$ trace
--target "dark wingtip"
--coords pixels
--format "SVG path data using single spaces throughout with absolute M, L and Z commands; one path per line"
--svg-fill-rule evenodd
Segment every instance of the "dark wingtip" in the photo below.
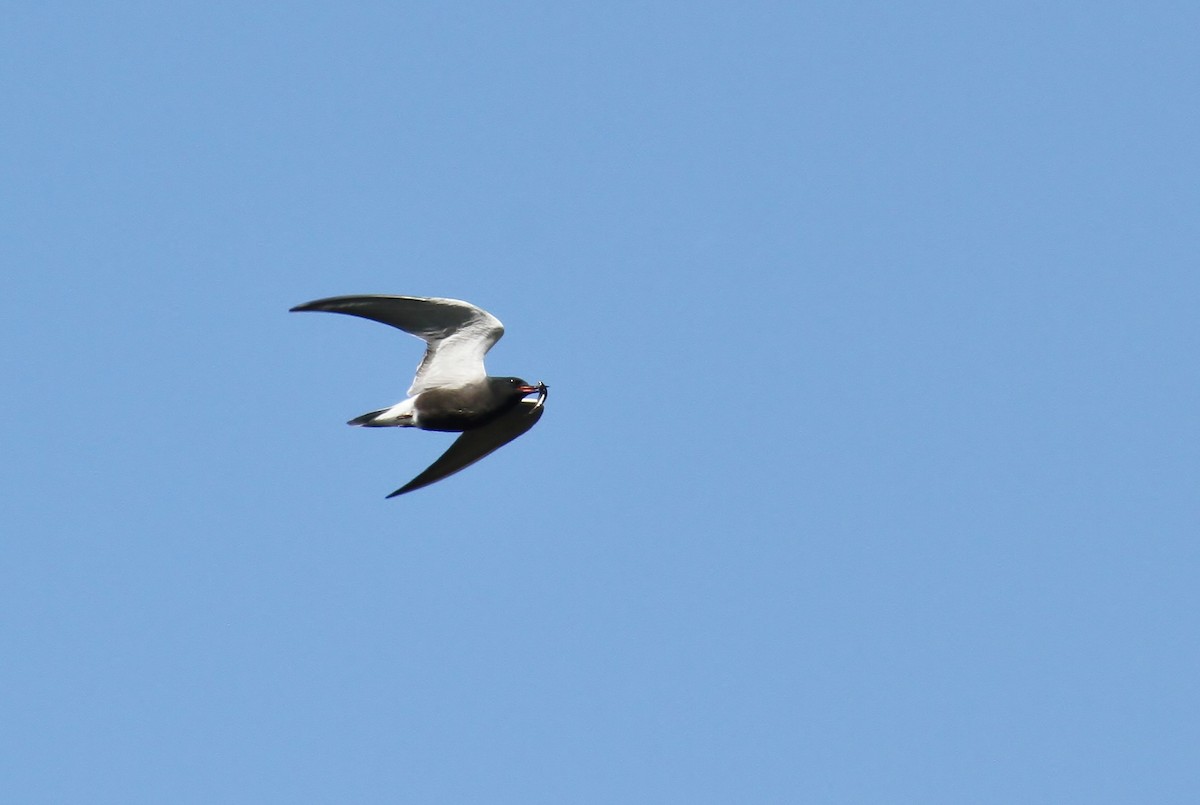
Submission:
M 389 499 L 426 487 L 436 481 L 427 481 L 418 483 L 420 476 L 407 484 L 394 491 L 384 498 Z

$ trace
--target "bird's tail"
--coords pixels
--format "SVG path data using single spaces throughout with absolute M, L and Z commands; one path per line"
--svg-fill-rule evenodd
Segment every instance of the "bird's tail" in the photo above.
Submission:
M 388 411 L 388 407 L 363 414 L 348 421 L 347 424 L 351 426 L 378 427 L 385 427 L 389 425 L 377 422 L 373 421 L 380 415 Z

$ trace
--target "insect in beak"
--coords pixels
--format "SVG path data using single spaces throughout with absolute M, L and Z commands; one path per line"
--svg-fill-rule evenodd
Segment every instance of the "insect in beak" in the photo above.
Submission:
M 538 393 L 538 398 L 532 410 L 536 410 L 542 407 L 548 395 L 548 386 L 543 382 L 539 381 L 535 389 Z

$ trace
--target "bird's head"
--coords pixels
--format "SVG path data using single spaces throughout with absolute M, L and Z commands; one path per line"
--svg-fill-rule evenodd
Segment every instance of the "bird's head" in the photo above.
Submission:
M 543 383 L 532 384 L 520 378 L 514 377 L 498 377 L 496 378 L 489 378 L 489 382 L 497 392 L 510 400 L 514 405 L 520 400 L 529 394 L 536 393 L 540 395 L 539 402 L 546 396 L 547 386 Z
M 500 386 L 510 391 L 515 395 L 523 396 L 537 391 L 538 387 L 520 378 L 514 377 L 504 377 L 494 379 L 499 381 Z
M 515 400 L 540 390 L 539 386 L 516 377 L 497 377 L 488 379 L 494 389 L 505 396 L 511 397 Z

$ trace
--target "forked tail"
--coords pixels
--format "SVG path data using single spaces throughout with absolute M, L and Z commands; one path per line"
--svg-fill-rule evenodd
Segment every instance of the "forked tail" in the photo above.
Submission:
M 363 414 L 348 421 L 347 424 L 351 426 L 376 427 L 385 427 L 389 425 L 379 423 L 373 421 L 380 415 L 388 411 L 388 407 Z

